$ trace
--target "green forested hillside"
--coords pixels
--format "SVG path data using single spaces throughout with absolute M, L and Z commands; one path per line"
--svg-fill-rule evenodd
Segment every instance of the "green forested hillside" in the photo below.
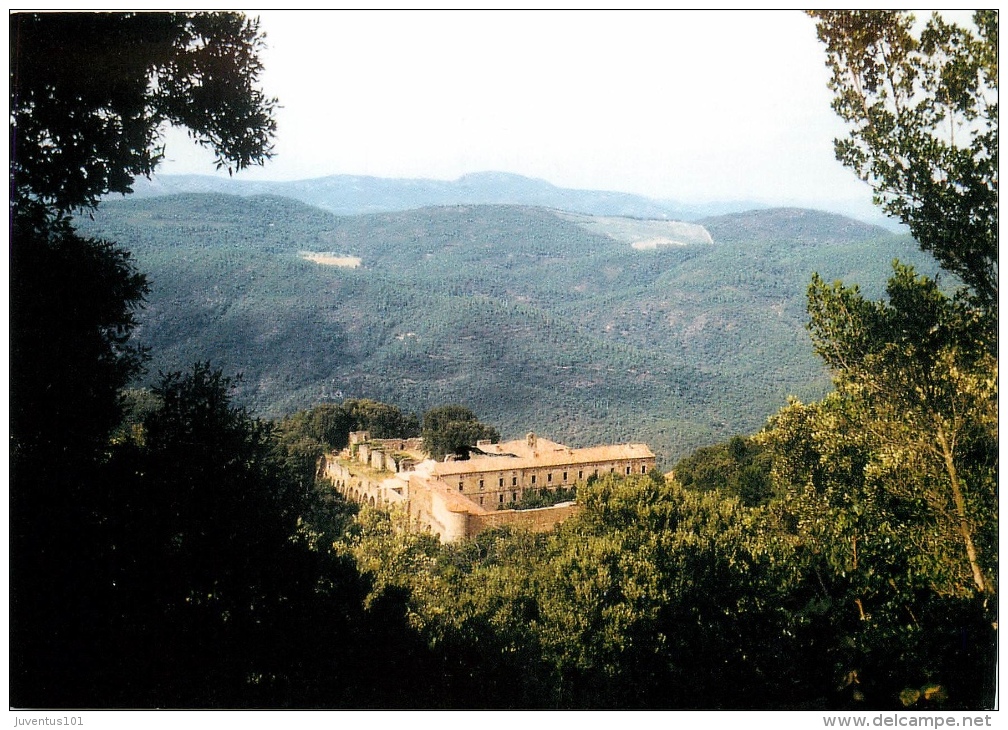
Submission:
M 704 220 L 715 244 L 633 249 L 622 227 L 620 241 L 549 209 L 504 206 L 443 207 L 344 218 L 285 198 L 197 194 L 103 203 L 93 219 L 78 222 L 89 233 L 108 237 L 132 252 L 152 287 L 137 336 L 152 349 L 151 376 L 207 358 L 227 372 L 243 374 L 239 397 L 261 415 L 275 416 L 328 399 L 371 396 L 417 413 L 447 402 L 464 403 L 507 436 L 534 430 L 576 445 L 601 440 L 649 441 L 666 466 L 695 447 L 756 429 L 793 394 L 810 400 L 825 393 L 829 380 L 813 353 L 806 330 L 805 292 L 812 274 L 859 282 L 872 297 L 881 292 L 888 261 L 897 257 L 934 270 L 910 240 L 874 227 L 812 211 L 774 215 L 765 211 Z M 360 258 L 357 269 L 322 265 L 303 259 L 304 251 Z

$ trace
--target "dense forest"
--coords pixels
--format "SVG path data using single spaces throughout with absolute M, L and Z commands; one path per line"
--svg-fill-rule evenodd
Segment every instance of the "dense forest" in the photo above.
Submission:
M 837 156 L 874 186 L 881 206 L 908 226 L 915 242 L 938 262 L 942 277 L 891 259 L 891 239 L 825 240 L 801 218 L 792 241 L 749 239 L 779 211 L 750 218 L 733 242 L 729 220 L 707 221 L 715 245 L 638 251 L 596 233 L 573 234 L 570 219 L 541 209 L 498 207 L 324 220 L 329 239 L 307 246 L 301 234 L 320 229 L 311 207 L 272 198 L 242 203 L 209 196 L 120 205 L 107 218 L 97 202 L 157 166 L 159 124 L 183 125 L 238 169 L 270 159 L 276 102 L 259 91 L 261 36 L 257 23 L 235 13 L 11 14 L 11 706 L 17 708 L 329 708 L 976 709 L 995 706 L 998 614 L 997 197 L 997 12 L 977 12 L 974 30 L 882 11 L 816 13 L 840 116 L 850 127 Z M 529 399 L 559 386 L 548 369 L 603 364 L 602 354 L 643 375 L 667 367 L 668 409 L 699 388 L 705 448 L 682 454 L 672 475 L 607 476 L 578 486 L 579 513 L 548 534 L 498 528 L 454 545 L 405 528 L 402 514 L 348 504 L 317 473 L 318 458 L 361 428 L 383 436 L 422 435 L 445 452 L 459 445 L 440 438 L 462 419 L 466 439 L 499 432 L 488 400 L 476 412 L 452 403 L 447 386 L 481 344 L 500 361 L 528 357 Z M 414 361 L 444 358 L 426 399 L 387 401 L 350 391 L 267 416 L 256 392 L 275 398 L 251 358 L 301 347 L 306 334 L 327 340 L 324 353 L 272 376 L 292 384 L 343 352 L 356 370 L 371 372 L 361 341 L 396 363 L 414 346 Z M 732 389 L 755 378 L 754 347 L 731 366 L 742 308 L 769 332 L 778 325 L 816 357 L 797 381 L 822 385 L 790 399 L 764 384 Z M 697 350 L 726 369 L 720 380 L 687 360 L 681 337 L 655 338 L 644 313 L 711 299 Z M 175 306 L 194 336 L 184 365 L 144 376 L 156 359 Z M 490 252 L 522 286 L 452 274 L 433 259 L 486 261 Z M 778 404 L 746 426 L 709 430 L 726 402 L 746 413 L 762 387 Z M 837 271 L 802 255 L 862 246 L 858 267 Z M 298 257 L 305 250 L 360 256 L 360 269 L 323 269 Z M 268 205 L 290 213 L 290 238 L 252 235 L 249 220 L 269 229 Z M 211 344 L 219 337 L 252 342 L 223 371 Z M 162 299 L 174 275 L 205 297 Z M 360 316 L 359 288 L 385 320 Z M 781 323 L 756 305 L 768 289 Z M 408 245 L 416 247 L 408 270 L 393 263 Z M 648 394 L 625 377 L 624 401 Z M 273 320 L 243 302 L 273 302 Z M 628 433 L 638 416 L 630 412 L 613 421 Z M 305 326 L 291 334 L 287 310 Z M 488 323 L 504 334 L 481 340 Z M 327 307 L 308 305 L 327 291 Z
M 274 418 L 329 398 L 374 397 L 418 414 L 447 401 L 464 403 L 514 437 L 532 430 L 573 445 L 626 441 L 648 442 L 667 467 L 692 449 L 759 428 L 788 396 L 818 399 L 828 390 L 828 372 L 809 347 L 803 291 L 812 274 L 859 281 L 868 293 L 881 295 L 886 273 L 873 262 L 900 258 L 933 272 L 936 264 L 907 237 L 827 213 L 782 208 L 703 220 L 715 241 L 637 250 L 628 241 L 650 239 L 659 222 L 563 215 L 546 209 L 497 206 L 431 208 L 379 215 L 340 217 L 287 199 L 200 194 L 108 202 L 79 222 L 80 230 L 126 245 L 151 287 L 134 338 L 151 351 L 150 372 L 178 370 L 204 357 L 242 378 L 236 397 L 258 415 Z M 359 267 L 323 266 L 303 258 L 304 251 L 359 257 Z M 620 240 L 605 234 L 617 223 Z

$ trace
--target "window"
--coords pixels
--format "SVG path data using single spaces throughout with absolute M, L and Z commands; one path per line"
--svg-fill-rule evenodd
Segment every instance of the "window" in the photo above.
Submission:
M 567 482 L 568 476 L 568 472 L 566 471 L 564 471 L 562 477 L 563 482 Z
M 482 490 L 484 489 L 484 481 L 485 480 L 481 479 L 479 481 L 479 489 Z
M 581 480 L 583 479 L 583 470 L 579 470 L 578 473 L 578 479 Z
M 531 484 L 534 485 L 536 484 L 536 475 L 533 474 L 531 477 Z
M 552 479 L 553 475 L 552 473 L 548 473 L 547 476 L 547 481 L 548 483 L 552 483 Z
M 512 492 L 511 502 L 512 501 L 517 501 L 518 495 L 518 493 L 516 492 Z
M 641 474 L 646 474 L 646 465 L 641 464 Z
M 513 487 L 517 485 L 517 478 L 518 477 L 514 476 L 512 478 L 512 485 Z
M 484 497 L 482 496 L 480 496 L 479 501 L 480 505 L 482 506 L 484 503 Z
M 504 495 L 502 492 L 499 496 L 499 501 L 502 505 L 504 501 Z
M 504 486 L 504 479 L 505 478 L 501 477 L 499 479 L 499 488 L 503 488 Z
M 463 491 L 463 489 L 464 485 L 462 481 L 460 481 L 458 487 L 459 492 Z
M 626 475 L 630 475 L 631 473 L 631 468 L 632 467 L 628 466 L 626 468 Z

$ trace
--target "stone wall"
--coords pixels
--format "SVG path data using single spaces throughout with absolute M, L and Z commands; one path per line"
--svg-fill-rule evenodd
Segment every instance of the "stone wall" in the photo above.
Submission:
M 404 503 L 408 500 L 408 484 L 404 480 L 388 475 L 371 473 L 330 456 L 325 460 L 324 475 L 331 479 L 336 490 L 346 498 L 359 503 L 377 507 L 387 507 Z
M 422 438 L 371 439 L 367 430 L 350 433 L 349 445 L 344 451 L 344 458 L 353 459 L 377 471 L 401 472 L 410 470 L 413 466 L 424 458 L 422 451 Z
M 502 510 L 480 514 L 469 514 L 467 522 L 467 537 L 472 537 L 484 530 L 496 527 L 507 526 L 517 527 L 536 532 L 546 532 L 581 510 L 580 505 L 572 503 L 566 503 L 556 506 L 533 509 L 519 510 Z
M 423 531 L 429 531 L 439 536 L 443 542 L 453 542 L 470 537 L 467 521 L 468 513 L 453 501 L 452 496 L 424 481 L 411 480 L 408 500 L 406 507 L 409 515 L 411 528 Z

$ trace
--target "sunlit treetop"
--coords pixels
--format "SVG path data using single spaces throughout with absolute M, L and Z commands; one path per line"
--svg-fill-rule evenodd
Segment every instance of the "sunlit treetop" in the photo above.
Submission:
M 836 157 L 873 186 L 876 203 L 906 224 L 923 249 L 932 252 L 943 268 L 959 277 L 985 306 L 997 305 L 998 146 L 998 19 L 996 11 L 977 11 L 971 28 L 960 27 L 934 14 L 924 23 L 917 23 L 912 15 L 887 11 L 813 11 L 819 38 L 826 45 L 827 63 L 832 72 L 833 108 L 849 124 L 849 136 L 835 141 Z

